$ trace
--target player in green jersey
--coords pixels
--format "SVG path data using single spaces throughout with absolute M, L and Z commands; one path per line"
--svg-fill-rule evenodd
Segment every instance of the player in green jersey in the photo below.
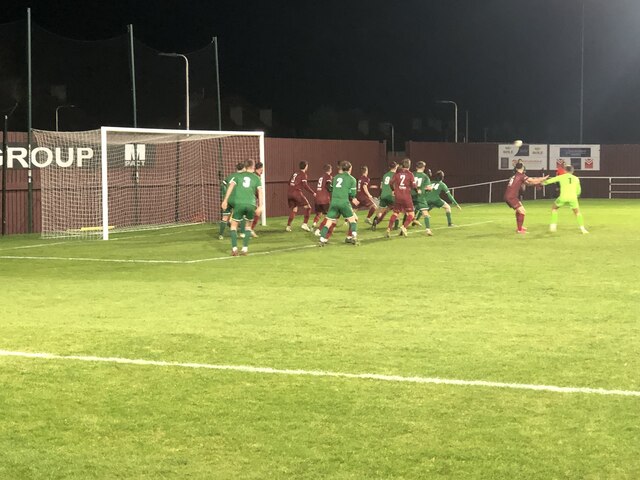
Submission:
M 229 222 L 230 216 L 233 209 L 234 201 L 233 197 L 230 197 L 228 203 L 227 208 L 222 209 L 221 215 L 221 219 L 219 223 L 219 240 L 224 239 L 223 235 L 225 228 Z M 224 199 L 228 188 L 231 181 L 237 174 L 243 171 L 245 167 L 243 162 L 241 162 L 236 165 L 236 172 L 232 173 L 225 178 L 222 182 L 220 189 L 220 195 L 221 201 Z
M 424 217 L 426 235 L 431 236 L 433 235 L 430 227 L 430 217 L 427 196 L 427 192 L 432 189 L 430 178 L 425 172 L 426 164 L 422 160 L 416 163 L 416 171 L 414 175 L 416 187 L 414 199 L 414 204 L 416 215 L 421 213 Z
M 351 163 L 347 161 L 343 161 L 340 165 L 341 172 L 332 178 L 331 187 L 332 196 L 328 212 L 326 216 L 327 221 L 321 232 L 319 245 L 324 246 L 328 241 L 330 237 L 328 233 L 331 225 L 336 223 L 337 219 L 342 215 L 349 223 L 352 237 L 351 243 L 355 245 L 359 244 L 357 237 L 357 217 L 354 213 L 352 207 L 352 203 L 357 207 L 359 203 L 356 198 L 357 188 L 357 180 L 351 175 L 352 167 Z
M 381 190 L 379 203 L 380 209 L 372 224 L 371 229 L 375 230 L 378 223 L 382 221 L 388 211 L 392 210 L 395 199 L 390 183 L 397 170 L 398 164 L 394 161 L 389 162 L 389 171 L 382 176 L 381 183 Z
M 435 173 L 434 181 L 431 183 L 432 189 L 426 193 L 426 197 L 428 206 L 428 211 L 435 207 L 440 208 L 444 207 L 447 219 L 448 226 L 451 227 L 453 226 L 451 215 L 451 206 L 446 202 L 441 199 L 440 195 L 445 193 L 451 203 L 461 210 L 461 206 L 457 202 L 450 192 L 448 186 L 443 182 L 444 176 L 444 171 L 440 170 Z
M 247 220 L 251 221 L 256 214 L 260 215 L 262 208 L 262 188 L 261 179 L 255 173 L 255 165 L 254 160 L 250 159 L 244 161 L 245 171 L 239 173 L 231 180 L 222 204 L 223 209 L 227 208 L 230 197 L 234 194 L 234 204 L 230 228 L 232 249 L 231 256 L 248 255 L 248 245 L 251 238 L 251 227 L 246 228 Z M 237 242 L 237 228 L 239 223 L 245 220 L 245 226 L 242 249 L 238 253 Z
M 559 184 L 560 188 L 560 194 L 553 204 L 552 209 L 550 228 L 550 232 L 556 232 L 557 228 L 558 215 L 558 211 L 561 206 L 567 204 L 572 208 L 581 231 L 584 234 L 589 233 L 584 226 L 584 220 L 581 212 L 579 206 L 578 198 L 581 194 L 581 186 L 579 178 L 573 174 L 574 170 L 571 165 L 564 166 L 565 173 L 544 181 L 542 185 L 547 185 L 555 183 Z

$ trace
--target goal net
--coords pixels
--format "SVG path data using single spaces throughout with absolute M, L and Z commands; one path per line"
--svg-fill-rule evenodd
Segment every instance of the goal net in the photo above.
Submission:
M 31 158 L 41 169 L 42 237 L 91 237 L 107 239 L 111 233 L 158 228 L 219 220 L 221 202 L 220 187 L 222 180 L 236 169 L 237 164 L 249 158 L 264 162 L 264 135 L 260 132 L 197 131 L 103 127 L 99 130 L 79 132 L 59 132 L 34 130 L 35 147 Z M 265 209 L 261 222 L 265 223 Z

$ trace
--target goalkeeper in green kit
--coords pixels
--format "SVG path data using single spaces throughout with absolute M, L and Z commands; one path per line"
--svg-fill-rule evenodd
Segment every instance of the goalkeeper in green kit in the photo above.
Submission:
M 548 185 L 554 183 L 558 183 L 560 187 L 560 194 L 552 206 L 552 210 L 550 228 L 550 232 L 556 232 L 557 228 L 558 214 L 558 209 L 567 203 L 572 209 L 576 217 L 580 229 L 583 234 L 589 233 L 584 226 L 584 220 L 579 208 L 578 198 L 581 193 L 581 186 L 579 178 L 573 175 L 574 169 L 570 165 L 565 167 L 565 173 L 544 181 L 542 185 Z

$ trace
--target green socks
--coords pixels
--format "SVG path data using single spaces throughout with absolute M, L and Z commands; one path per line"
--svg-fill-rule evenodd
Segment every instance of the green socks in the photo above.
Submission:
M 355 222 L 351 222 L 353 223 L 350 223 L 351 233 L 352 231 L 352 236 L 357 236 L 357 223 Z
M 237 241 L 238 237 L 237 234 L 237 230 L 232 230 L 234 229 L 230 230 L 232 248 L 237 248 Z
M 222 236 L 224 232 L 226 226 L 226 222 L 224 221 L 220 221 L 219 224 L 219 235 Z
M 251 238 L 251 232 L 248 228 L 244 230 L 243 247 L 248 247 L 249 242 Z
M 451 214 L 450 212 L 446 212 L 446 216 L 449 227 L 450 226 L 452 225 L 452 221 Z
M 429 216 L 425 216 L 424 219 L 425 225 L 425 229 L 429 229 L 430 227 L 430 218 Z

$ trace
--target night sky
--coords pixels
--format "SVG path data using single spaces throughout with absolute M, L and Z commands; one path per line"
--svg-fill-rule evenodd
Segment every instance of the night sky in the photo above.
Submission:
M 321 106 L 343 111 L 357 108 L 377 119 L 393 122 L 407 140 L 411 135 L 409 127 L 412 118 L 450 120 L 453 107 L 435 104 L 437 98 L 458 101 L 461 137 L 464 130 L 464 112 L 469 109 L 471 141 L 482 141 L 486 126 L 489 140 L 502 141 L 520 137 L 529 142 L 576 142 L 579 137 L 581 26 L 582 0 L 378 0 L 214 1 L 130 1 L 16 2 L 0 11 L 0 23 L 23 19 L 26 5 L 32 7 L 33 22 L 53 33 L 84 40 L 104 39 L 125 33 L 127 24 L 133 23 L 137 39 L 158 50 L 188 53 L 209 44 L 213 35 L 219 38 L 222 93 L 242 96 L 260 108 L 270 108 L 284 123 L 303 124 Z M 584 143 L 640 143 L 640 0 L 585 0 Z

